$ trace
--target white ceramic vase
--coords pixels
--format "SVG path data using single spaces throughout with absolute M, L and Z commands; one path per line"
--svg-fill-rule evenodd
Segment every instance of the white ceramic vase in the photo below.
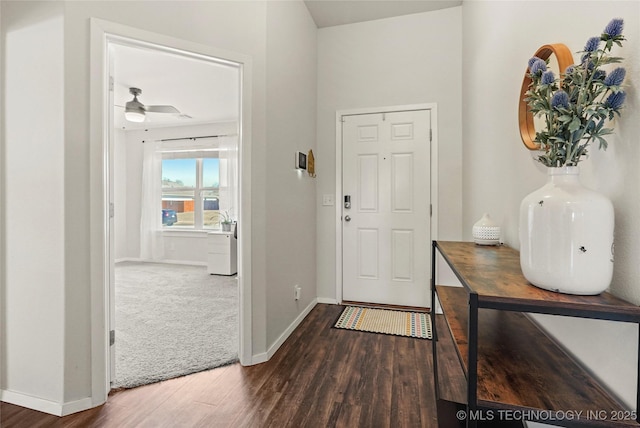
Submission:
M 480 220 L 475 223 L 472 228 L 472 234 L 475 243 L 479 245 L 500 245 L 500 228 L 490 217 L 488 213 L 484 213 Z
M 613 272 L 614 211 L 612 203 L 603 195 L 585 188 L 579 183 L 579 167 L 563 167 L 559 168 L 548 168 L 548 180 L 546 184 L 523 199 L 520 209 L 520 261 L 523 274 L 529 282 L 540 288 L 563 293 L 581 295 L 594 295 L 605 291 L 610 285 Z

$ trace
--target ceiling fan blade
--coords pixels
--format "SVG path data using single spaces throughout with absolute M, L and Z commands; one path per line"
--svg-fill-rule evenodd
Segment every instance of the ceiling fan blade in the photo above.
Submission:
M 145 111 L 155 113 L 168 113 L 179 114 L 180 112 L 178 109 L 173 106 L 169 105 L 149 105 L 151 106 L 146 106 L 144 107 Z

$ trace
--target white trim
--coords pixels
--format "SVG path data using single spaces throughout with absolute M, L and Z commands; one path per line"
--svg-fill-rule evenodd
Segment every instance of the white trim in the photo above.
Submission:
M 343 203 L 342 180 L 342 116 L 422 110 L 430 110 L 432 135 L 431 144 L 431 161 L 430 170 L 431 178 L 430 201 L 432 205 L 431 228 L 431 240 L 437 240 L 438 222 L 438 149 L 437 104 L 432 103 L 417 104 L 340 110 L 336 110 L 336 138 L 335 142 L 336 166 L 336 208 L 335 212 L 336 230 L 336 303 L 342 303 L 342 279 L 343 275 L 342 262 L 342 211 Z M 432 247 L 429 242 L 430 252 Z M 426 263 L 430 263 L 430 257 Z
M 107 43 L 115 40 L 126 41 L 172 51 L 181 54 L 210 60 L 221 59 L 237 66 L 240 73 L 240 98 L 241 120 L 239 128 L 239 192 L 241 196 L 239 203 L 239 240 L 238 244 L 239 258 L 238 264 L 239 296 L 239 358 L 242 365 L 251 364 L 252 357 L 251 240 L 251 123 L 252 59 L 248 56 L 99 19 L 90 18 L 90 159 L 89 163 L 90 177 L 90 193 L 91 305 L 91 403 L 86 408 L 103 404 L 111 387 L 107 379 L 109 367 L 108 324 L 108 282 L 105 287 L 107 246 L 106 218 L 108 198 L 106 193 L 108 176 L 107 149 L 108 124 L 106 108 L 108 98 Z
M 62 408 L 62 412 L 61 416 L 65 416 L 85 410 L 91 408 L 92 402 L 91 398 L 85 398 L 69 402 L 63 403 Z
M 138 261 L 145 263 L 154 263 L 167 264 L 180 265 L 193 266 L 197 266 L 201 267 L 202 266 L 206 267 L 208 265 L 207 262 L 188 261 L 178 260 L 165 259 L 159 260 L 147 260 L 141 259 Z
M 163 235 L 167 237 L 182 237 L 189 238 L 206 239 L 209 234 L 223 234 L 228 235 L 233 234 L 233 230 L 229 231 L 225 231 L 218 229 L 209 228 L 200 230 L 183 228 L 179 226 L 171 226 L 171 228 L 166 228 L 162 230 Z
M 127 257 L 123 257 L 125 258 L 119 258 L 114 260 L 115 265 L 116 264 L 126 262 L 143 262 L 143 260 L 139 258 Z
M 336 301 L 342 303 L 342 290 L 343 286 L 342 282 L 343 274 L 342 261 L 343 263 L 342 244 L 343 227 L 342 218 L 343 202 L 342 179 L 342 117 L 346 111 L 336 111 L 336 138 L 335 142 L 336 176 L 336 187 L 335 191 L 336 197 L 335 204 L 336 206 L 335 211 L 336 233 L 335 241 L 336 249 Z
M 438 192 L 439 186 L 438 155 L 439 140 L 438 123 L 438 111 L 436 102 L 431 104 L 426 104 L 430 106 L 431 116 L 431 168 L 430 172 L 431 178 L 430 201 L 432 205 L 431 220 L 431 240 L 438 240 L 438 217 L 439 197 Z M 428 263 L 431 263 L 431 257 L 429 257 Z M 432 245 L 428 245 L 431 249 Z
M 292 333 L 317 304 L 319 300 L 313 299 L 310 303 L 298 316 L 268 349 L 266 353 L 258 354 L 254 356 L 254 364 L 262 363 L 269 360 L 273 356 Z
M 146 263 L 167 264 L 179 265 L 196 266 L 208 266 L 207 262 L 190 261 L 165 259 L 161 260 L 150 260 L 139 258 L 126 257 L 124 258 L 115 259 L 114 262 L 116 264 L 126 262 Z
M 320 297 L 317 298 L 317 303 L 322 304 L 328 304 L 335 305 L 339 304 L 339 301 L 336 299 Z
M 162 234 L 166 237 L 181 237 L 185 238 L 206 239 L 208 234 L 211 232 L 221 232 L 218 230 L 210 229 L 212 230 L 202 229 L 198 230 L 194 229 L 183 229 L 177 228 L 175 229 L 163 229 Z M 225 233 L 231 233 L 230 231 Z M 174 225 L 170 227 L 175 227 Z
M 8 390 L 0 390 L 0 401 L 39 411 L 57 416 L 64 416 L 90 408 L 92 404 L 92 400 L 88 398 L 64 403 L 60 403 Z
M 251 365 L 254 365 L 263 363 L 268 361 L 269 360 L 269 356 L 267 352 L 262 352 L 264 353 L 257 354 L 253 356 L 252 355 Z
M 39 411 L 57 416 L 62 416 L 62 409 L 63 405 L 60 403 L 28 395 L 7 390 L 0 390 L 0 401 Z

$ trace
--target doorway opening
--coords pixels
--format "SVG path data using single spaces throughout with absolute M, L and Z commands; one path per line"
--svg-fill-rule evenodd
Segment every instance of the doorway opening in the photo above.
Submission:
M 110 307 L 110 371 L 112 388 L 133 387 L 228 364 L 238 360 L 238 328 L 237 247 L 235 234 L 220 230 L 227 219 L 237 226 L 238 196 L 238 130 L 240 115 L 240 71 L 238 66 L 215 58 L 204 58 L 124 39 L 107 41 L 107 60 L 110 73 L 109 179 L 110 209 L 109 233 Z
M 342 202 L 336 205 L 336 266 L 337 300 L 394 306 L 427 308 L 431 306 L 429 291 L 431 241 L 437 237 L 437 113 L 435 104 L 423 104 L 342 111 L 337 112 L 336 155 L 336 193 Z
M 250 212 L 241 208 L 251 199 L 247 185 L 250 181 L 248 115 L 250 108 L 249 84 L 251 63 L 248 57 L 92 18 L 92 79 L 91 156 L 92 220 L 101 220 L 102 226 L 92 228 L 92 370 L 94 403 L 104 402 L 110 389 L 114 364 L 115 277 L 115 263 L 161 262 L 177 268 L 196 267 L 205 279 L 219 277 L 235 290 L 236 309 L 235 340 L 236 354 L 242 364 L 251 364 L 250 257 Z M 209 241 L 211 236 L 221 236 L 234 241 L 233 257 L 229 248 L 228 269 L 221 273 L 219 264 L 212 263 Z M 216 71 L 233 77 L 216 90 L 209 84 Z M 229 232 L 221 230 L 222 214 L 232 218 L 235 227 Z M 142 83 L 126 72 L 127 67 L 145 76 Z M 127 119 L 125 114 L 137 110 L 144 120 Z M 185 172 L 185 164 L 195 166 L 195 171 Z M 145 160 L 153 159 L 153 166 L 145 169 Z M 170 221 L 164 221 L 166 211 Z

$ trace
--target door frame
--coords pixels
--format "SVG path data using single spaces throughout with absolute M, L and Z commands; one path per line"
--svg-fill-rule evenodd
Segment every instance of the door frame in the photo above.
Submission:
M 251 268 L 251 125 L 252 61 L 249 56 L 218 49 L 212 47 L 91 17 L 90 24 L 91 37 L 90 46 L 90 184 L 90 230 L 91 348 L 91 394 L 93 406 L 105 403 L 110 390 L 109 301 L 110 262 L 109 257 L 109 188 L 110 184 L 109 163 L 109 138 L 110 133 L 108 113 L 109 81 L 107 48 L 110 40 L 129 40 L 139 44 L 198 57 L 228 62 L 238 66 L 240 73 L 240 106 L 238 155 L 239 199 L 238 221 L 239 227 L 238 253 L 239 323 L 239 360 L 242 365 L 252 365 L 252 306 L 251 291 L 252 287 Z
M 425 103 L 423 104 L 416 104 L 352 109 L 336 111 L 336 187 L 335 192 L 336 196 L 335 213 L 336 235 L 336 300 L 338 304 L 342 304 L 343 278 L 343 224 L 342 220 L 343 200 L 342 176 L 343 170 L 342 117 L 346 116 L 424 110 L 430 110 L 431 116 L 430 173 L 431 178 L 430 199 L 432 209 L 430 231 L 432 240 L 437 240 L 438 220 L 438 158 L 437 103 Z M 430 264 L 430 258 L 426 262 Z

